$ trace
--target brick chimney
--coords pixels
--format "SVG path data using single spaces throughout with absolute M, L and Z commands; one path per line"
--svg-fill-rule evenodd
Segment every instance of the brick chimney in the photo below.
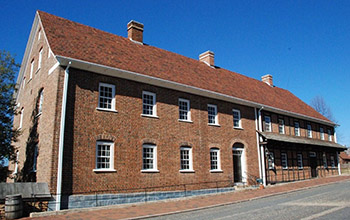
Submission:
M 133 20 L 131 20 L 127 25 L 128 37 L 130 40 L 135 41 L 141 43 L 143 43 L 143 30 L 144 26 L 143 24 Z
M 212 67 L 214 66 L 214 54 L 213 52 L 208 50 L 208 51 L 205 52 L 199 55 L 199 61 L 203 62 Z
M 273 79 L 272 75 L 268 74 L 266 75 L 265 75 L 261 77 L 262 81 L 269 85 L 269 86 L 273 87 Z

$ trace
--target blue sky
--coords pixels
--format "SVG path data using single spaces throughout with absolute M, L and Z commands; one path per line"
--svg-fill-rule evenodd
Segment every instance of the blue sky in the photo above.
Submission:
M 268 1 L 259 0 L 255 1 L 175 1 L 171 0 L 165 1 L 156 0 L 150 1 L 107 1 L 77 0 L 73 1 L 21 0 L 14 1 L 0 0 L 0 49 L 4 49 L 16 55 L 17 62 L 21 63 L 27 41 L 36 10 L 41 10 L 118 35 L 126 37 L 126 24 L 132 19 L 141 22 L 145 25 L 144 36 L 144 42 L 151 45 L 197 59 L 199 54 L 207 50 L 212 50 L 215 54 L 215 65 L 258 79 L 264 74 L 273 74 L 275 85 L 289 90 L 305 102 L 309 104 L 314 96 L 322 96 L 330 106 L 337 121 L 341 125 L 338 129 L 338 137 L 340 143 L 350 146 L 350 119 L 349 115 L 350 101 L 350 1 L 333 0 L 325 1 L 318 0 Z

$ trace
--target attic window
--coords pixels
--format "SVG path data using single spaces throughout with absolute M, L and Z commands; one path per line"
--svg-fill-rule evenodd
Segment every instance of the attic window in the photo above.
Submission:
M 41 38 L 41 29 L 39 29 L 38 34 L 38 40 L 42 39 Z

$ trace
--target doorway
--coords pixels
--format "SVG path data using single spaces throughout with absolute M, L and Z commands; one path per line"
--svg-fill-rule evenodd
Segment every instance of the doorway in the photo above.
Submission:
M 245 161 L 244 156 L 245 158 L 244 151 L 244 145 L 239 143 L 233 145 L 233 169 L 234 183 L 241 183 L 245 182 L 246 177 L 244 176 L 246 175 L 245 170 Z
M 317 177 L 317 164 L 316 153 L 314 152 L 310 152 L 309 157 L 310 162 L 311 176 L 313 178 Z

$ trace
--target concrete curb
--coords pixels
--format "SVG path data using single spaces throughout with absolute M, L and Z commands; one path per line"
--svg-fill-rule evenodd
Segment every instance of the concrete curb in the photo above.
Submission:
M 239 200 L 237 201 L 224 203 L 213 205 L 196 208 L 188 209 L 177 211 L 165 213 L 150 215 L 136 217 L 121 219 L 122 220 L 144 219 L 156 217 L 164 216 L 182 213 L 188 212 L 201 210 L 205 209 L 218 207 L 246 202 L 260 199 L 265 198 L 281 195 L 291 193 L 305 190 L 324 186 L 334 184 L 341 182 L 350 182 L 349 178 L 344 180 L 341 180 L 334 182 L 327 183 L 318 185 L 303 187 L 304 188 L 295 189 L 287 191 L 274 193 L 256 197 L 248 199 Z

